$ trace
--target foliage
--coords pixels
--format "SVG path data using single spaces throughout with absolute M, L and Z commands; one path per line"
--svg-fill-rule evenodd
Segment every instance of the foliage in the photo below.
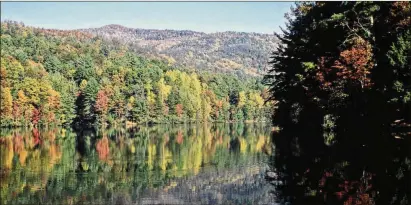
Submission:
M 274 52 L 270 74 L 266 76 L 266 82 L 270 87 L 271 97 L 278 101 L 274 122 L 285 129 L 294 126 L 301 128 L 300 131 L 307 133 L 317 133 L 319 137 L 332 129 L 337 140 L 346 136 L 353 138 L 364 138 L 373 134 L 360 132 L 356 130 L 370 130 L 375 133 L 374 137 L 391 135 L 393 122 L 411 124 L 410 111 L 410 63 L 409 59 L 411 26 L 405 22 L 409 20 L 410 2 L 346 2 L 314 3 L 300 2 L 288 15 L 288 23 L 283 35 L 277 34 L 283 44 Z M 327 116 L 335 116 L 331 127 L 322 127 Z
M 184 68 L 175 68 L 162 61 L 145 58 L 138 56 L 132 51 L 123 46 L 113 46 L 108 42 L 77 31 L 67 31 L 51 30 L 28 27 L 16 22 L 4 21 L 1 28 L 1 38 L 2 44 L 1 61 L 1 77 L 2 95 L 1 114 L 5 116 L 0 126 L 30 126 L 72 124 L 79 126 L 108 125 L 119 125 L 130 121 L 136 123 L 176 123 L 198 121 L 224 121 L 265 120 L 270 116 L 260 111 L 268 106 L 262 106 L 262 95 L 264 88 L 259 77 L 239 77 L 234 74 L 227 74 L 200 70 L 194 71 Z M 241 99 L 239 103 L 230 98 L 240 95 Z M 245 96 L 253 97 L 246 100 Z
M 279 176 L 270 176 L 276 186 L 277 198 L 281 203 L 304 204 L 408 204 L 410 199 L 409 180 L 411 169 L 409 165 L 409 142 L 411 122 L 410 82 L 410 31 L 410 2 L 298 2 L 287 16 L 288 21 L 282 35 L 277 34 L 281 42 L 278 50 L 273 53 L 272 68 L 266 79 L 272 99 L 277 101 L 273 121 L 281 130 L 273 136 L 276 149 L 274 157 L 274 171 Z

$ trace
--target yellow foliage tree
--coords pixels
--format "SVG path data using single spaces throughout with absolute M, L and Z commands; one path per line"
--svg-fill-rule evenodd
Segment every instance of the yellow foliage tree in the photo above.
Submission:
M 238 102 L 238 106 L 239 108 L 243 107 L 246 103 L 246 95 L 244 91 L 240 91 L 239 93 Z
M 164 102 L 165 98 L 166 100 L 171 91 L 172 87 L 173 86 L 167 85 L 166 84 L 164 80 L 164 78 L 162 78 L 158 81 L 157 85 L 158 89 L 158 97 L 162 100 L 160 101 Z
M 2 119 L 9 118 L 11 117 L 12 113 L 12 98 L 10 90 L 10 88 L 6 87 L 5 88 L 1 88 L 0 95 L 1 93 L 0 100 L 0 116 Z

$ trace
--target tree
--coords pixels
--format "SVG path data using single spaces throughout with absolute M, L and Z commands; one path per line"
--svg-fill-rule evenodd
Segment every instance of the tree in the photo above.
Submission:
M 179 118 L 181 118 L 183 114 L 183 105 L 181 104 L 177 104 L 176 107 L 176 113 Z
M 148 120 L 148 110 L 149 108 L 147 104 L 146 100 L 142 99 L 137 99 L 134 103 L 132 111 L 132 118 L 134 122 L 140 123 L 147 122 Z
M 211 116 L 210 115 L 210 114 L 212 111 L 213 92 L 207 89 L 207 86 L 204 82 L 202 86 L 203 88 L 201 102 L 201 112 L 202 120 L 205 122 L 209 121 Z
M 15 121 L 20 120 L 19 118 L 22 116 L 26 123 L 27 122 L 29 121 L 30 117 L 32 111 L 31 110 L 32 106 L 29 103 L 27 98 L 22 90 L 19 90 L 17 94 L 17 98 L 14 103 L 13 108 L 13 115 L 15 119 Z
M 105 121 L 108 110 L 108 103 L 109 99 L 106 94 L 103 90 L 99 90 L 97 94 L 95 105 L 95 107 L 94 105 L 96 111 L 100 116 L 100 122 L 103 126 L 105 125 Z
M 392 10 L 400 9 L 395 3 L 358 2 L 356 3 L 299 3 L 291 13 L 294 18 L 289 18 L 287 29 L 280 38 L 283 44 L 273 55 L 273 69 L 268 77 L 273 100 L 278 100 L 278 109 L 273 121 L 284 127 L 288 127 L 288 131 L 299 130 L 303 133 L 316 133 L 321 136 L 324 131 L 331 129 L 322 127 L 323 121 L 333 120 L 333 128 L 336 132 L 336 138 L 348 140 L 355 138 L 362 139 L 366 142 L 368 136 L 385 138 L 391 134 L 391 126 L 401 114 L 397 115 L 398 111 L 405 113 L 406 109 L 400 109 L 399 105 L 391 101 L 395 89 L 403 91 L 401 80 L 410 77 L 396 70 L 393 66 L 392 62 L 401 62 L 401 58 L 389 60 L 390 52 L 399 37 L 405 35 L 410 26 L 400 26 L 409 18 L 404 16 L 398 11 L 400 18 L 393 18 Z M 409 7 L 409 3 L 404 3 L 405 7 Z M 324 38 L 324 36 L 333 36 L 333 38 Z
M 49 124 L 54 123 L 60 123 L 55 121 L 58 119 L 56 118 L 56 114 L 60 115 L 59 110 L 60 106 L 61 108 L 60 97 L 60 93 L 56 92 L 56 91 L 51 89 L 51 90 L 48 91 L 49 94 L 48 95 L 47 102 L 42 106 L 42 114 L 45 119 L 44 121 Z
M 1 87 L 0 96 L 0 115 L 1 119 L 5 120 L 11 118 L 12 116 L 12 112 L 13 100 L 11 95 L 10 88 L 6 87 Z
M 6 88 L 4 97 L 11 97 L 12 106 L 10 115 L 10 103 L 4 105 L 5 113 L 14 119 L 3 123 L 2 126 L 14 125 L 19 126 L 27 126 L 36 122 L 39 126 L 47 126 L 48 124 L 69 125 L 73 122 L 80 127 L 96 125 L 97 122 L 102 121 L 113 124 L 127 120 L 152 123 L 168 123 L 170 119 L 180 123 L 185 120 L 194 121 L 230 120 L 238 111 L 237 106 L 244 106 L 242 101 L 238 102 L 240 92 L 260 92 L 263 87 L 259 77 L 246 76 L 242 71 L 238 74 L 220 73 L 182 68 L 175 68 L 160 60 L 152 60 L 139 56 L 132 50 L 123 45 L 114 45 L 110 42 L 76 31 L 61 31 L 29 27 L 19 23 L 9 21 L 2 23 L 1 31 L 1 43 L 6 46 L 1 47 L 0 83 L 2 88 Z M 223 59 L 219 63 L 237 65 Z
M 404 34 L 399 36 L 396 42 L 391 45 L 391 48 L 388 52 L 387 56 L 392 67 L 395 76 L 394 81 L 390 82 L 391 86 L 387 87 L 391 90 L 390 98 L 391 98 L 389 102 L 393 104 L 398 108 L 396 114 L 397 119 L 405 119 L 405 121 L 411 121 L 410 115 L 406 113 L 411 113 L 411 80 L 410 82 L 411 75 L 410 60 L 409 60 L 411 53 L 411 34 L 411 28 Z
M 76 63 L 76 66 L 75 79 L 78 84 L 83 80 L 87 80 L 87 81 L 94 76 L 95 76 L 94 63 L 92 57 L 89 55 L 85 56 L 83 56 L 78 59 Z
M 165 101 L 168 97 L 170 93 L 172 88 L 170 85 L 166 85 L 163 77 L 157 83 L 157 91 L 158 91 L 156 103 L 156 111 L 158 116 L 161 116 L 165 114 L 165 111 L 167 106 L 165 103 Z
M 32 111 L 31 121 L 34 126 L 35 126 L 39 123 L 40 119 L 40 111 L 36 108 L 35 107 Z
M 78 118 L 78 122 L 83 124 L 84 123 L 94 123 L 95 119 L 95 114 L 93 106 L 94 106 L 95 102 L 95 98 L 97 97 L 97 93 L 99 90 L 99 85 L 95 79 L 91 78 L 87 83 L 87 84 L 77 100 L 77 109 L 76 107 Z
M 237 106 L 240 108 L 244 106 L 246 102 L 247 98 L 246 100 L 246 95 L 244 91 L 240 91 L 239 93 L 238 102 Z

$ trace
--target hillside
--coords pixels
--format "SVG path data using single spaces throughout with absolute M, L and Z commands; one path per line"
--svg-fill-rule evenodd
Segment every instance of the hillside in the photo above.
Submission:
M 186 30 L 167 30 L 139 29 L 129 28 L 119 25 L 108 25 L 99 28 L 81 29 L 80 30 L 103 38 L 111 42 L 115 45 L 127 44 L 134 51 L 141 55 L 152 58 L 163 59 L 176 66 L 189 67 L 197 69 L 242 74 L 256 75 L 263 74 L 268 68 L 269 55 L 276 49 L 278 40 L 274 35 L 253 33 L 235 32 L 205 33 Z
M 89 34 L 78 31 L 68 31 L 36 28 L 12 21 L 4 21 L 1 25 L 1 56 L 0 79 L 1 89 L 0 126 L 32 126 L 53 124 L 98 125 L 114 125 L 127 122 L 140 123 L 179 123 L 201 121 L 225 122 L 250 120 L 255 121 L 266 121 L 269 116 L 269 105 L 264 103 L 267 91 L 258 77 L 242 76 L 218 72 L 195 71 L 184 67 L 175 68 L 162 61 L 147 58 L 126 49 L 120 44 L 115 46 Z

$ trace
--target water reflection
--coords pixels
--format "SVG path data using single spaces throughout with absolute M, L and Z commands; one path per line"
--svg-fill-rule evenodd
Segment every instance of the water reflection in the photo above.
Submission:
M 281 133 L 274 133 L 272 139 L 276 150 L 271 159 L 272 171 L 267 174 L 267 178 L 274 186 L 277 201 L 282 204 L 342 204 L 346 205 L 373 204 L 398 204 L 405 205 L 411 203 L 411 143 L 409 139 L 396 139 L 390 136 L 384 139 L 376 137 L 369 139 L 369 143 L 358 142 L 353 138 L 342 139 L 334 144 L 327 146 L 321 138 L 317 139 L 305 136 L 301 133 Z
M 58 128 L 43 130 L 2 130 L 0 140 L 1 167 L 0 172 L 1 200 L 2 204 L 36 204 L 40 203 L 57 204 L 124 204 L 135 203 L 140 204 L 171 203 L 180 204 L 205 203 L 244 204 L 269 203 L 269 187 L 264 179 L 267 157 L 273 152 L 269 136 L 270 128 L 260 124 L 216 124 L 218 125 L 165 126 L 141 127 L 133 130 L 115 129 L 93 131 L 85 130 L 79 132 Z

